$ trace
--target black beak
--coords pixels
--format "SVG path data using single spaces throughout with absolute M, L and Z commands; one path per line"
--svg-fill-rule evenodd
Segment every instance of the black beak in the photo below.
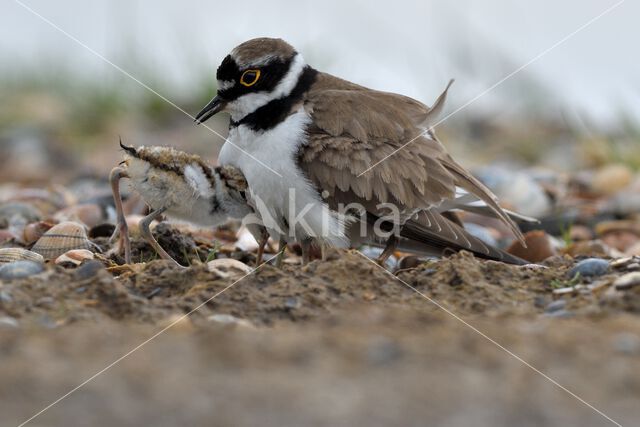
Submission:
M 197 125 L 204 122 L 214 115 L 221 111 L 225 106 L 226 102 L 221 98 L 219 96 L 215 96 L 197 115 L 194 120 Z

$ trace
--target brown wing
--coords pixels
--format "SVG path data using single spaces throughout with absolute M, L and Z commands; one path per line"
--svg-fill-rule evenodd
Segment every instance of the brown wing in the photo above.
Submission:
M 307 95 L 303 106 L 314 120 L 308 129 L 308 142 L 299 152 L 299 165 L 318 188 L 329 193 L 333 197 L 341 193 L 352 193 L 360 199 L 372 202 L 373 207 L 379 203 L 393 203 L 409 212 L 436 206 L 444 200 L 454 198 L 456 186 L 460 186 L 487 203 L 504 222 L 508 224 L 516 235 L 521 239 L 521 233 L 515 224 L 500 208 L 494 195 L 461 166 L 453 160 L 432 132 L 424 133 L 432 115 L 440 111 L 446 95 L 446 89 L 432 109 L 410 98 L 394 94 L 370 90 L 321 73 L 317 81 Z M 403 145 L 415 138 L 411 144 Z

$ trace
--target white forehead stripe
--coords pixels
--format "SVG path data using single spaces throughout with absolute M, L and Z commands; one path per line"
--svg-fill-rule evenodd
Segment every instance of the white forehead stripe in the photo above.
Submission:
M 305 61 L 301 54 L 297 53 L 292 60 L 289 70 L 274 89 L 270 92 L 263 92 L 249 93 L 240 97 L 228 105 L 227 110 L 231 113 L 233 121 L 238 121 L 248 114 L 265 105 L 271 101 L 289 95 L 297 83 L 306 65 Z
M 218 90 L 221 91 L 228 89 L 234 86 L 236 82 L 232 81 L 224 81 L 218 80 Z

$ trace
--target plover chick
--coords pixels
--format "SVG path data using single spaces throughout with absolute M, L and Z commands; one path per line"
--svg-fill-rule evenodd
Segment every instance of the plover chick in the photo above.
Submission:
M 179 151 L 171 147 L 153 146 L 141 146 L 136 148 L 119 143 L 125 153 L 125 160 L 111 171 L 110 178 L 117 214 L 117 223 L 112 242 L 119 234 L 118 252 L 124 250 L 126 263 L 131 263 L 131 247 L 120 194 L 120 178 L 129 178 L 133 189 L 141 196 L 151 209 L 151 213 L 142 219 L 139 224 L 141 235 L 151 245 L 161 258 L 170 260 L 176 265 L 181 266 L 157 243 L 150 230 L 150 225 L 153 220 L 164 214 L 171 218 L 203 226 L 213 226 L 222 224 L 230 218 L 240 219 L 252 214 L 253 210 L 248 203 L 248 191 L 247 182 L 240 170 L 232 166 L 211 167 L 199 156 Z M 251 222 L 246 225 L 258 242 L 257 264 L 261 262 L 263 250 L 268 238 L 266 230 L 260 225 Z

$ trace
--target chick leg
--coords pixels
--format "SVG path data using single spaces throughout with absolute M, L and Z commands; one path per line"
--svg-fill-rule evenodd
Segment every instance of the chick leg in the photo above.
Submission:
M 376 261 L 379 265 L 384 266 L 387 260 L 393 253 L 396 249 L 398 244 L 398 239 L 396 235 L 392 234 L 388 239 L 385 247 L 383 251 L 377 259 Z
M 117 254 L 121 252 L 124 247 L 125 261 L 129 265 L 131 262 L 131 247 L 126 219 L 124 215 L 122 201 L 120 191 L 120 179 L 128 177 L 126 169 L 122 167 L 114 167 L 110 174 L 110 182 L 114 199 L 117 217 L 116 227 L 113 234 L 110 239 L 110 243 L 113 243 L 119 235 L 117 250 Z
M 276 258 L 275 266 L 278 268 L 281 268 L 283 263 L 284 257 L 284 253 L 286 249 L 287 245 L 287 241 L 282 236 L 279 241 L 278 254 Z
M 155 210 L 141 220 L 139 224 L 141 234 L 145 240 L 149 243 L 158 254 L 161 258 L 172 261 L 173 264 L 181 268 L 185 268 L 176 261 L 161 247 L 153 236 L 150 230 L 150 226 L 151 222 L 163 213 L 167 209 L 165 207 Z

